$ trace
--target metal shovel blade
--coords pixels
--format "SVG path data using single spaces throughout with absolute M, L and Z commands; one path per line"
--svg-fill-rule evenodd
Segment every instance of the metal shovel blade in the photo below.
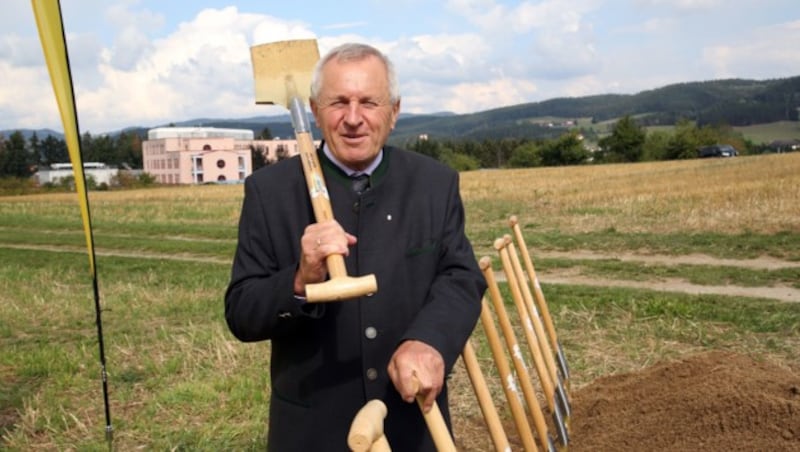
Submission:
M 319 58 L 319 52 L 316 39 L 283 41 L 257 45 L 251 47 L 251 56 L 254 75 L 256 104 L 272 104 L 284 106 L 288 108 L 293 97 L 298 97 L 305 101 L 310 97 L 310 87 L 313 69 Z

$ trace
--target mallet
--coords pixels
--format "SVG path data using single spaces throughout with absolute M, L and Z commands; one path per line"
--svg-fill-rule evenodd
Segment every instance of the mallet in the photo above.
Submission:
M 250 47 L 255 81 L 256 103 L 280 105 L 287 107 L 290 111 L 306 181 L 316 221 L 320 222 L 334 219 L 327 187 L 311 135 L 311 129 L 304 103 L 310 96 L 310 88 L 312 73 L 319 56 L 316 39 L 274 42 Z M 359 297 L 377 292 L 377 283 L 374 275 L 351 277 L 347 275 L 343 255 L 333 254 L 325 258 L 330 278 L 326 282 L 306 285 L 306 297 L 309 302 L 327 302 Z

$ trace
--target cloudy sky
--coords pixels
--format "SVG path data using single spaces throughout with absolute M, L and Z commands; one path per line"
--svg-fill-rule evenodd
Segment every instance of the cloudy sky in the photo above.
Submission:
M 727 78 L 767 79 L 800 75 L 800 0 L 556 0 L 534 1 L 481 0 L 395 0 L 279 1 L 61 0 L 81 132 L 106 133 L 130 126 L 150 127 L 197 118 L 241 118 L 282 113 L 281 109 L 255 105 L 249 47 L 262 42 L 317 37 L 321 53 L 345 41 L 369 42 L 387 53 L 398 68 L 403 111 L 415 113 L 451 112 L 465 113 L 551 98 L 610 93 L 634 93 L 672 83 Z M 29 0 L 4 0 L 0 22 L 0 129 L 43 128 L 62 129 Z

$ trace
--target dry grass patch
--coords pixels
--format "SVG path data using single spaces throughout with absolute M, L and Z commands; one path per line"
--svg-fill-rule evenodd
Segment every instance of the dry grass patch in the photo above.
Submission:
M 558 229 L 564 232 L 586 232 L 613 229 L 623 232 L 642 232 L 664 233 L 677 231 L 737 233 L 747 231 L 770 233 L 782 231 L 798 231 L 800 214 L 800 153 L 777 155 L 649 163 L 468 172 L 462 175 L 462 189 L 472 227 L 483 228 L 492 225 L 496 226 L 512 213 L 528 218 L 541 229 Z

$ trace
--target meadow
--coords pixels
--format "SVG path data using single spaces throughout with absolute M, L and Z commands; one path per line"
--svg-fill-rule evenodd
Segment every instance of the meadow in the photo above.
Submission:
M 236 241 L 236 228 L 242 197 L 242 185 L 208 185 L 90 193 L 115 450 L 263 450 L 269 395 L 269 343 L 242 344 L 230 335 L 223 319 L 223 298 Z M 626 264 L 613 257 L 620 253 L 669 256 L 705 255 L 730 261 L 766 257 L 792 264 L 800 263 L 800 153 L 636 164 L 465 172 L 461 177 L 468 232 L 478 257 L 491 256 L 498 267 L 492 241 L 509 232 L 508 215 L 517 215 L 539 272 L 567 269 L 584 275 L 619 280 L 682 278 L 705 284 L 743 284 L 800 288 L 800 266 L 773 269 L 746 269 L 725 265 L 692 265 Z M 0 450 L 108 450 L 92 289 L 77 196 L 70 193 L 0 197 Z M 572 369 L 574 389 L 604 375 L 634 371 L 664 360 L 703 350 L 722 349 L 743 352 L 800 371 L 800 304 L 757 298 L 689 294 L 641 289 L 541 282 Z M 486 432 L 458 420 L 480 416 L 474 394 L 459 366 L 451 384 L 456 433 L 477 451 Z M 577 258 L 537 259 L 537 251 L 597 252 L 610 257 L 590 262 Z M 491 359 L 479 325 L 473 336 L 484 369 L 491 378 Z

